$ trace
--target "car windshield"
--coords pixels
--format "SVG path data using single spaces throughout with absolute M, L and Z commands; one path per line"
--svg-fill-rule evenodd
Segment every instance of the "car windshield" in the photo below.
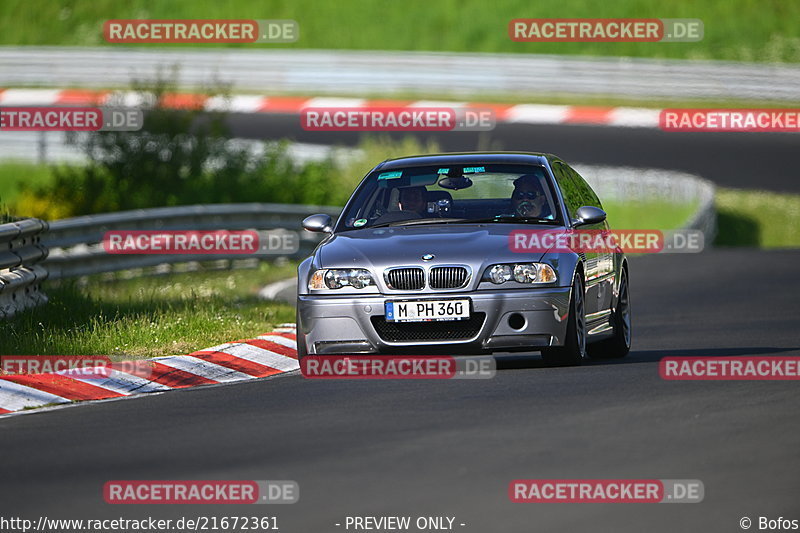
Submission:
M 339 230 L 345 230 L 396 225 L 481 223 L 502 222 L 537 224 L 558 224 L 560 218 L 554 191 L 546 170 L 541 165 L 486 164 L 482 165 L 419 166 L 389 170 L 377 170 L 367 177 L 357 191 L 340 220 Z

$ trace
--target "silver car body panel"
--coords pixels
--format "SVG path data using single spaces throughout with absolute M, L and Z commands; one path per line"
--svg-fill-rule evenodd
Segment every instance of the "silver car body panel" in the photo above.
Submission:
M 509 248 L 509 233 L 515 229 L 531 229 L 531 225 L 496 223 L 476 223 L 425 225 L 407 225 L 341 230 L 341 218 L 333 231 L 298 268 L 298 335 L 305 339 L 308 353 L 390 353 L 407 350 L 423 353 L 427 350 L 446 348 L 453 354 L 481 351 L 536 350 L 542 347 L 561 345 L 564 341 L 573 279 L 580 268 L 585 279 L 587 324 L 590 342 L 610 334 L 609 318 L 617 297 L 619 274 L 624 258 L 621 254 L 587 258 L 583 253 L 516 253 Z M 426 326 L 387 326 L 382 319 L 387 300 L 442 299 L 466 298 L 471 301 L 471 327 L 457 321 L 425 322 Z M 495 263 L 543 262 L 551 265 L 557 273 L 557 281 L 548 285 L 531 286 L 511 281 L 498 285 L 483 280 L 485 270 Z M 311 274 L 318 269 L 347 269 L 362 268 L 370 271 L 375 284 L 364 289 L 310 290 L 308 284 Z M 432 289 L 428 282 L 430 269 L 441 266 L 463 266 L 470 272 L 464 287 L 451 289 Z M 392 268 L 417 267 L 424 270 L 425 284 L 420 290 L 394 290 L 387 283 L 386 273 Z M 514 159 L 545 167 L 555 183 L 549 159 L 554 157 L 538 154 L 510 154 Z M 568 223 L 560 229 L 572 228 L 560 187 L 554 186 L 562 220 Z M 489 155 L 507 154 L 469 154 L 476 162 Z M 423 329 L 442 331 L 440 339 Z M 412 159 L 428 163 L 428 156 Z M 405 159 L 388 162 L 401 165 Z M 383 169 L 384 162 L 373 170 Z M 452 331 L 460 328 L 455 338 Z

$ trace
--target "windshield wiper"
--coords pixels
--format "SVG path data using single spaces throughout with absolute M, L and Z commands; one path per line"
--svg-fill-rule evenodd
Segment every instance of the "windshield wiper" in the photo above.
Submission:
M 368 229 L 391 226 L 421 225 L 429 224 L 446 223 L 468 221 L 470 219 L 444 218 L 425 218 L 421 219 L 413 219 L 396 221 L 369 226 Z
M 553 225 L 559 224 L 559 222 L 553 219 L 536 217 L 521 217 L 505 215 L 499 215 L 499 216 L 477 219 L 455 219 L 451 222 L 480 223 L 518 223 L 522 224 L 531 223 L 543 223 Z
M 465 224 L 486 223 L 517 223 L 522 224 L 539 223 L 553 225 L 560 225 L 558 221 L 549 218 L 531 217 L 521 217 L 505 215 L 501 215 L 495 217 L 474 219 L 466 218 L 433 218 L 413 219 L 389 222 L 371 226 L 368 229 L 392 226 L 404 226 L 434 224 L 456 224 L 461 223 Z

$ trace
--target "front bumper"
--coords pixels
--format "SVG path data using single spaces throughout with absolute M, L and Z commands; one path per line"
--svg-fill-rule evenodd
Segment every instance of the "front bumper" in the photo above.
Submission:
M 483 290 L 464 293 L 375 295 L 363 296 L 356 295 L 338 296 L 303 295 L 298 297 L 298 332 L 304 334 L 309 354 L 401 353 L 409 351 L 420 352 L 441 350 L 471 352 L 511 351 L 563 345 L 565 335 L 571 287 L 554 287 L 505 290 Z M 417 298 L 426 299 L 470 298 L 472 305 L 471 319 L 467 321 L 452 321 L 409 323 L 387 323 L 383 318 L 385 301 Z

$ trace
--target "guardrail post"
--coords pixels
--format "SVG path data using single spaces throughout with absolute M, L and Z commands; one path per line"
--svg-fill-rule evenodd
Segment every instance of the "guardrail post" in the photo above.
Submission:
M 41 235 L 47 232 L 48 224 L 42 220 L 29 218 L 0 225 L 0 318 L 8 318 L 25 309 L 47 302 L 47 297 L 41 290 L 41 284 L 48 276 L 48 270 L 39 263 L 48 256 L 48 249 L 40 243 Z

